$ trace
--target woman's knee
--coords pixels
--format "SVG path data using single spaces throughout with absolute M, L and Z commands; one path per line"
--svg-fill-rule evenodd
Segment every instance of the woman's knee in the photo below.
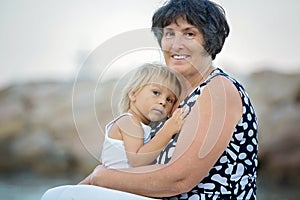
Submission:
M 41 198 L 41 200 L 57 200 L 61 197 L 64 192 L 65 191 L 69 188 L 73 186 L 67 185 L 64 186 L 61 186 L 53 188 L 50 189 L 45 192 Z

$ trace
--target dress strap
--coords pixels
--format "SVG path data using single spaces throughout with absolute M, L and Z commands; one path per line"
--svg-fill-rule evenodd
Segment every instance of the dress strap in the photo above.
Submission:
M 181 108 L 187 105 L 187 107 L 189 110 L 190 113 L 192 107 L 193 107 L 196 100 L 205 86 L 215 77 L 219 75 L 228 76 L 227 74 L 223 72 L 220 68 L 215 68 L 209 75 L 206 80 L 194 89 L 184 100 L 180 103 L 179 108 Z
M 210 74 L 206 80 L 198 86 L 200 87 L 200 88 L 206 85 L 215 77 L 219 75 L 228 76 L 227 74 L 223 72 L 220 68 L 215 68 Z

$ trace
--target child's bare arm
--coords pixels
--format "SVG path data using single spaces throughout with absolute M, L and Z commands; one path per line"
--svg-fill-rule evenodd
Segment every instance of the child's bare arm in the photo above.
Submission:
M 141 135 L 134 137 L 132 133 L 122 133 L 126 151 L 127 155 L 129 161 L 132 166 L 140 166 L 150 164 L 154 161 L 161 151 L 171 139 L 173 135 L 180 131 L 181 128 L 184 123 L 184 119 L 187 113 L 184 109 L 180 108 L 175 110 L 171 118 L 167 120 L 165 124 L 157 133 L 147 144 L 143 144 L 143 140 L 140 139 Z
M 159 130 L 157 134 L 158 134 L 161 132 L 163 132 L 165 134 L 170 134 L 172 138 L 172 136 L 180 131 L 184 123 L 184 120 L 188 112 L 187 111 L 185 108 L 177 108 L 173 113 L 171 117 L 166 121 L 163 127 Z

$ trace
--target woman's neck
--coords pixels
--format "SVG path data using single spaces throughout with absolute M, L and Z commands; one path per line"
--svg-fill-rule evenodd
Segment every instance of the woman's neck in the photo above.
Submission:
M 191 88 L 192 91 L 195 87 L 196 87 L 203 83 L 209 76 L 211 73 L 211 72 L 216 68 L 211 65 L 211 66 L 205 69 L 201 72 L 197 73 L 192 76 L 188 78 L 187 79 Z

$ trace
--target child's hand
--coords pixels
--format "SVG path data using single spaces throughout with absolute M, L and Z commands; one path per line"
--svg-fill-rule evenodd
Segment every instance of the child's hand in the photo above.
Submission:
M 174 111 L 172 115 L 166 122 L 164 126 L 166 127 L 164 128 L 168 128 L 169 132 L 173 135 L 179 132 L 181 129 L 184 123 L 185 118 L 189 112 L 189 109 L 186 107 L 182 107 L 184 108 L 178 108 Z

